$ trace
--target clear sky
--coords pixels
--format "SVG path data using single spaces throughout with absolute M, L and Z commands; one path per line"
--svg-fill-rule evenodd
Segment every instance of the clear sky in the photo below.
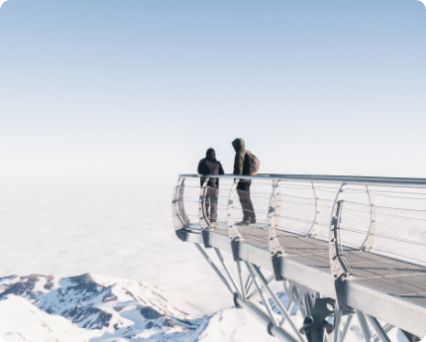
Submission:
M 417 0 L 139 0 L 114 1 L 106 0 L 11 0 L 2 4 L 0 12 L 0 175 L 97 176 L 175 175 L 179 173 L 193 173 L 208 147 L 214 147 L 227 172 L 232 172 L 233 154 L 231 143 L 235 137 L 245 138 L 247 147 L 261 160 L 261 173 L 343 174 L 426 177 L 426 8 Z

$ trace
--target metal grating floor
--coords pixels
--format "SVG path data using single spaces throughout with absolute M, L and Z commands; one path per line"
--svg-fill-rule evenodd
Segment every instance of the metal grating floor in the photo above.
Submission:
M 369 253 L 349 247 L 343 247 L 345 257 L 351 269 L 354 279 L 352 280 L 363 285 L 390 295 L 400 297 L 406 300 L 426 307 L 426 267 L 421 266 L 398 260 L 385 256 Z M 289 258 L 308 266 L 320 269 L 330 274 L 329 246 L 328 241 L 319 240 L 283 231 L 277 231 L 277 237 L 285 251 L 285 258 Z M 245 243 L 267 250 L 269 241 L 268 230 L 263 228 L 249 227 L 238 227 L 239 231 L 243 238 Z
M 399 297 L 418 305 L 426 307 L 426 267 L 398 260 L 385 256 L 366 252 L 349 247 L 344 247 L 343 251 L 347 262 L 350 267 L 354 282 L 390 295 Z M 285 252 L 285 258 L 289 258 L 308 266 L 320 269 L 330 274 L 329 247 L 329 242 L 291 233 L 277 230 L 277 237 Z M 237 227 L 245 243 L 269 251 L 269 236 L 267 227 L 246 226 Z M 228 237 L 227 222 L 218 222 L 219 226 L 214 232 Z

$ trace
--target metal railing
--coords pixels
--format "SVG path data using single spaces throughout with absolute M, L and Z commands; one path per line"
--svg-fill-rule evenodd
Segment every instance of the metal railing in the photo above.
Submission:
M 242 243 L 269 251 L 276 279 L 282 279 L 282 263 L 285 258 L 289 258 L 307 266 L 329 272 L 334 280 L 337 308 L 343 312 L 349 307 L 346 291 L 349 282 L 358 284 L 422 307 L 426 307 L 426 179 L 351 176 L 261 174 L 257 176 L 238 176 L 232 175 L 210 176 L 221 181 L 218 189 L 208 186 L 208 177 L 202 186 L 199 175 L 180 175 L 173 196 L 173 215 L 176 232 L 191 231 L 201 233 L 205 247 L 211 247 L 208 238 L 211 231 L 228 236 L 234 260 L 238 263 L 243 261 L 240 251 Z M 415 331 L 424 335 L 425 326 Z
M 423 223 L 426 218 L 426 179 L 412 178 L 306 175 L 269 175 L 247 176 L 223 175 L 215 177 L 221 181 L 217 196 L 218 200 L 217 207 L 219 228 L 228 229 L 231 239 L 241 238 L 239 229 L 235 227 L 236 220 L 242 220 L 246 211 L 250 213 L 251 209 L 244 208 L 237 200 L 246 197 L 251 199 L 255 208 L 256 224 L 249 224 L 250 228 L 268 228 L 269 234 L 274 239 L 278 231 L 289 232 L 323 240 L 329 240 L 332 216 L 339 202 L 344 203 L 340 212 L 339 243 L 363 250 L 384 254 L 393 255 L 415 263 L 422 262 L 424 254 L 419 247 L 426 243 L 423 239 L 426 229 Z M 202 188 L 199 183 L 200 175 L 179 175 L 179 180 L 174 192 L 173 207 L 175 229 L 180 229 L 184 227 L 198 229 L 212 229 L 206 208 L 206 196 L 210 187 L 205 184 Z M 409 244 L 422 256 L 417 256 L 412 249 L 408 254 L 390 243 L 384 244 L 383 239 Z M 239 190 L 237 184 L 240 179 L 252 181 L 250 192 Z M 275 240 L 270 247 L 272 252 L 276 252 L 277 244 Z M 380 225 L 391 225 L 396 228 L 384 230 Z M 400 222 L 398 227 L 391 220 Z M 401 231 L 404 236 L 396 234 Z

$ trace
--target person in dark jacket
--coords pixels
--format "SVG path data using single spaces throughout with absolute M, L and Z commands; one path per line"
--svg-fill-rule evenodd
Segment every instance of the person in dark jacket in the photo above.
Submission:
M 210 223 L 213 227 L 217 227 L 217 218 L 218 214 L 217 211 L 219 188 L 219 178 L 209 178 L 207 185 L 205 200 L 206 213 L 210 216 Z M 216 160 L 216 156 L 214 148 L 209 148 L 206 153 L 206 158 L 200 160 L 197 171 L 201 175 L 223 175 L 224 171 L 222 166 L 220 162 Z M 206 181 L 207 177 L 200 177 L 200 185 L 203 186 Z
M 256 223 L 256 217 L 252 201 L 250 195 L 251 179 L 240 179 L 237 186 L 237 192 L 239 197 L 243 212 L 243 220 L 235 225 L 242 226 L 246 226 L 250 224 Z M 250 175 L 250 162 L 249 157 L 246 152 L 245 143 L 244 139 L 238 138 L 232 142 L 232 144 L 236 153 L 235 157 L 234 166 L 234 170 L 233 174 L 238 175 Z

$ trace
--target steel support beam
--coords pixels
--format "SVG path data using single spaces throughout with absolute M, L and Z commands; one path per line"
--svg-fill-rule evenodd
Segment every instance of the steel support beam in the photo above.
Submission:
M 391 342 L 389 338 L 376 318 L 369 315 L 366 315 L 366 316 L 370 322 L 370 323 L 375 331 L 382 341 L 383 342 Z
M 353 319 L 353 315 L 349 315 L 347 319 L 343 330 L 342 333 L 339 338 L 339 342 L 343 342 L 351 325 L 352 319 Z
M 290 325 L 294 332 L 301 342 L 306 342 L 306 341 L 302 336 L 292 320 L 291 320 L 290 316 L 288 312 L 274 292 L 273 292 L 269 286 L 267 281 L 259 269 L 256 265 L 252 265 L 257 275 L 261 281 L 264 287 L 266 288 L 275 304 L 283 316 L 282 322 L 278 325 L 282 325 L 284 322 L 284 318 L 288 320 L 287 321 Z
M 247 278 L 247 280 L 245 286 L 245 291 L 247 294 L 250 289 L 253 283 L 252 280 L 250 273 Z
M 339 342 L 340 326 L 342 315 L 342 311 L 341 311 L 337 308 L 335 309 L 334 320 L 334 329 L 333 338 L 333 342 Z
M 236 306 L 243 308 L 255 317 L 258 321 L 264 325 L 270 335 L 277 337 L 280 341 L 287 342 L 300 342 L 292 336 L 281 327 L 276 325 L 276 318 L 272 311 L 270 312 L 269 316 L 265 314 L 261 307 L 257 304 L 253 302 L 244 299 L 237 293 L 233 292 L 229 284 L 220 271 L 204 250 L 199 244 L 195 243 L 196 247 L 200 252 L 219 277 L 230 292 L 230 293 L 234 295 L 234 299 Z M 264 301 L 266 307 L 268 308 L 268 303 Z M 255 286 L 257 281 L 253 280 L 255 284 Z
M 249 312 L 261 323 L 266 327 L 267 327 L 268 331 L 272 335 L 276 337 L 281 341 L 290 342 L 299 342 L 281 327 L 273 325 L 270 319 L 257 304 L 249 301 L 242 301 L 241 297 L 237 297 L 237 301 L 239 305 Z
M 236 261 L 237 265 L 238 272 L 239 278 L 240 283 L 241 293 L 243 300 L 246 300 L 247 298 L 244 284 L 243 283 L 242 274 L 241 263 L 240 261 Z
M 394 326 L 388 323 L 383 326 L 383 330 L 386 334 L 387 333 L 393 329 L 394 327 Z M 377 342 L 381 339 L 380 338 L 377 334 L 372 337 L 373 342 Z
M 231 287 L 228 282 L 224 277 L 220 271 L 213 262 L 204 250 L 198 243 L 194 243 L 194 244 L 206 260 L 216 273 L 222 281 L 226 287 L 227 287 L 231 294 L 232 294 L 236 293 L 231 289 Z
M 248 295 L 247 294 L 247 299 L 250 299 L 258 293 L 258 291 L 259 290 L 255 289 Z M 267 282 L 268 284 L 274 280 L 274 275 L 272 275 L 267 278 Z M 264 288 L 263 283 L 261 286 L 262 290 Z
M 263 289 L 261 287 L 258 283 L 254 275 L 254 273 L 252 269 L 250 264 L 246 261 L 245 262 L 246 266 L 251 275 L 253 279 L 253 281 L 262 300 L 266 308 L 271 320 L 273 326 L 277 327 L 279 325 L 278 324 L 271 308 L 269 302 L 266 298 L 263 293 Z
M 240 292 L 238 287 L 233 277 L 231 272 L 228 267 L 220 251 L 216 248 L 214 248 L 215 251 L 219 259 L 229 278 L 234 287 L 236 293 L 240 296 L 241 296 L 241 292 Z
M 366 341 L 367 342 L 371 342 L 371 335 L 370 330 L 368 325 L 367 320 L 364 314 L 360 311 L 356 310 L 357 317 L 362 329 L 364 337 Z

